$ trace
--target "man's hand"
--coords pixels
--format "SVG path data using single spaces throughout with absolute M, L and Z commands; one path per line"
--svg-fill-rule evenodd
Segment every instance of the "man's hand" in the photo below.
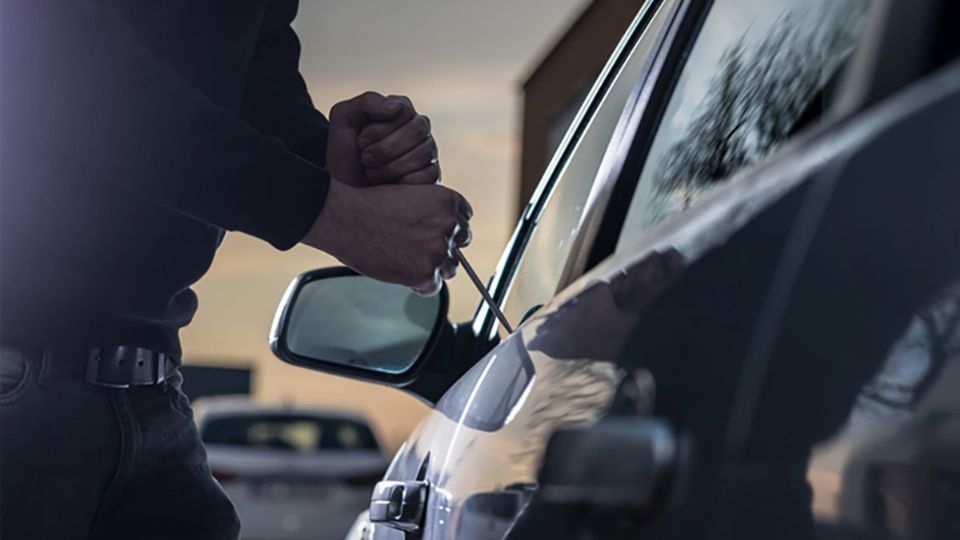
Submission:
M 431 184 L 439 181 L 440 175 L 436 144 L 432 136 L 429 118 L 417 113 L 409 99 L 402 96 L 383 96 L 374 92 L 368 92 L 349 100 L 338 103 L 331 109 L 327 158 L 327 168 L 333 178 L 355 187 L 368 187 L 372 185 L 393 183 L 408 184 Z
M 472 213 L 469 203 L 455 191 L 438 185 L 383 185 L 360 189 L 333 180 L 324 207 L 313 226 L 302 242 L 337 257 L 340 261 L 361 273 L 379 280 L 409 286 L 422 295 L 432 295 L 440 290 L 442 279 L 450 279 L 456 272 L 456 261 L 451 249 L 468 245 L 471 239 L 469 224 Z

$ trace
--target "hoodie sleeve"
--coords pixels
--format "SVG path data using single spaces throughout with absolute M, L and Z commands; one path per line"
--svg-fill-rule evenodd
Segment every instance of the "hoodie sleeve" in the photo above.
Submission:
M 280 139 L 261 132 L 246 121 L 210 101 L 164 61 L 150 52 L 119 12 L 88 0 L 3 0 L 3 26 L 4 123 L 37 144 L 66 167 L 83 171 L 68 181 L 90 181 L 104 188 L 124 191 L 220 228 L 245 232 L 265 240 L 282 250 L 293 246 L 306 234 L 322 207 L 331 181 L 324 169 L 291 151 Z M 313 114 L 317 126 L 326 122 Z

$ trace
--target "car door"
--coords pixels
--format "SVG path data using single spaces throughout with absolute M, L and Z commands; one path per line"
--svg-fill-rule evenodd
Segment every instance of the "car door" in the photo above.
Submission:
M 637 70 L 644 77 L 631 88 L 633 92 L 594 177 L 606 173 L 610 176 L 564 191 L 566 185 L 545 183 L 527 213 L 540 218 L 525 225 L 533 229 L 516 258 L 503 264 L 493 287 L 508 317 L 517 320 L 530 319 L 517 334 L 499 346 L 451 388 L 399 454 L 387 478 L 393 479 L 424 479 L 432 486 L 424 533 L 427 538 L 445 538 L 477 528 L 499 530 L 510 523 L 516 509 L 508 502 L 528 493 L 535 484 L 537 466 L 548 435 L 559 426 L 593 421 L 605 412 L 623 375 L 610 360 L 636 313 L 628 310 L 620 317 L 611 317 L 609 291 L 623 285 L 627 291 L 635 290 L 615 278 L 649 266 L 649 252 L 630 248 L 636 240 L 660 236 L 667 245 L 684 244 L 687 256 L 696 257 L 707 244 L 677 240 L 671 228 L 656 230 L 656 219 L 630 226 L 630 234 L 586 226 L 592 220 L 607 221 L 607 216 L 620 212 L 619 223 L 635 208 L 646 209 L 647 199 L 640 196 L 615 204 L 625 188 L 632 192 L 643 184 L 639 165 L 626 154 L 649 155 L 651 134 L 675 132 L 676 121 L 657 124 L 680 98 L 699 102 L 715 77 L 708 73 L 676 91 L 678 81 L 692 78 L 704 65 L 682 63 L 684 58 L 698 58 L 696 51 L 714 52 L 743 41 L 739 35 L 709 30 L 726 25 L 730 7 L 721 1 L 713 12 L 705 5 L 688 2 L 664 3 L 656 15 L 663 18 L 657 40 L 643 60 L 648 70 Z M 839 59 L 831 63 L 807 94 L 793 96 L 801 104 L 778 143 L 803 130 L 800 121 L 832 76 L 852 49 L 852 43 L 837 40 L 831 49 Z M 555 291 L 580 276 L 569 272 L 569 262 L 601 245 L 615 246 L 623 236 L 620 252 L 557 296 Z M 686 205 L 662 210 L 660 220 L 675 214 L 677 222 L 690 222 L 693 232 L 682 231 L 702 242 L 713 229 L 686 215 L 702 194 L 691 195 Z M 852 20 L 836 17 L 832 3 L 820 3 L 809 25 L 833 19 L 840 27 L 856 29 L 863 14 L 851 9 Z M 765 43 L 782 28 L 776 13 L 768 14 L 754 34 L 759 43 Z M 771 141 L 753 160 L 728 169 L 729 177 L 752 164 L 760 165 L 778 146 Z M 592 307 L 591 317 L 582 317 L 582 310 L 569 309 L 568 301 Z M 598 350 L 589 345 L 602 340 L 609 342 Z M 699 96 L 688 89 L 703 85 Z M 603 191 L 609 205 L 599 205 Z M 564 221 L 564 212 L 575 217 Z M 688 103 L 679 110 L 692 110 Z M 582 240 L 593 233 L 593 241 Z

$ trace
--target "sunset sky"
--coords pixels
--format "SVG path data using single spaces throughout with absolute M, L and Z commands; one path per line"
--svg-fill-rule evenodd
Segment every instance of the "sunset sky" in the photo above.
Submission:
M 588 2 L 584 0 L 488 0 L 481 2 L 426 0 L 303 0 L 296 26 L 303 45 L 301 68 L 317 107 L 325 112 L 335 102 L 368 90 L 407 95 L 431 121 L 439 147 L 444 183 L 466 195 L 475 209 L 473 245 L 464 251 L 482 277 L 490 276 L 515 221 L 519 128 L 520 82 Z M 260 400 L 289 401 L 357 410 L 369 416 L 389 448 L 399 444 L 426 409 L 415 399 L 393 389 L 376 387 L 288 366 L 273 357 L 266 344 L 269 325 L 281 295 L 291 278 L 302 271 L 337 264 L 331 258 L 303 247 L 280 254 L 259 240 L 232 233 L 225 241 L 210 273 L 197 286 L 201 306 L 194 322 L 183 334 L 187 363 L 244 365 L 255 367 L 254 393 Z M 462 273 L 451 282 L 451 320 L 458 321 L 469 319 L 480 298 Z

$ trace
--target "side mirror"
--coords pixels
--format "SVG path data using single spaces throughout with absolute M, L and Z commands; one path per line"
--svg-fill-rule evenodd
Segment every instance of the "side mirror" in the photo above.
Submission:
M 448 306 L 448 293 L 445 285 L 439 294 L 431 297 L 421 297 L 406 287 L 380 282 L 358 274 L 350 269 L 342 267 L 316 270 L 301 275 L 294 279 L 281 302 L 272 327 L 270 342 L 273 352 L 283 361 L 311 369 L 370 381 L 402 386 L 414 380 L 434 347 L 446 322 Z

